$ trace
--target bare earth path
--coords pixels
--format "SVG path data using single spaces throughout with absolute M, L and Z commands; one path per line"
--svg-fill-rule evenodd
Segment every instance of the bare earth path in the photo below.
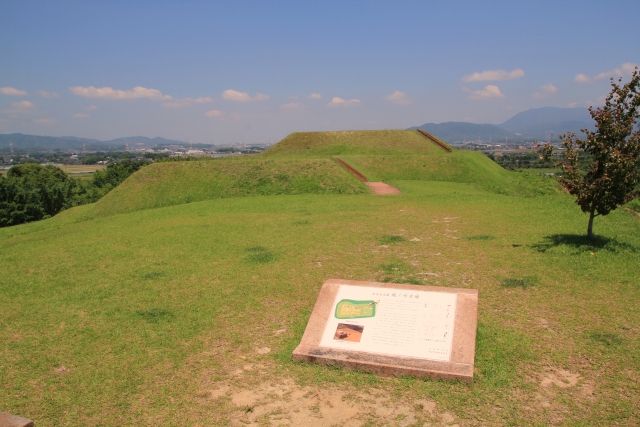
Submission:
M 361 173 L 345 162 L 341 159 L 336 157 L 335 160 L 344 167 L 355 177 L 361 181 L 363 181 L 375 195 L 397 195 L 402 193 L 397 188 L 387 184 L 383 182 L 369 182 L 367 178 Z
M 365 184 L 369 187 L 374 194 L 379 195 L 395 195 L 400 194 L 400 190 L 396 188 L 383 182 L 366 182 Z

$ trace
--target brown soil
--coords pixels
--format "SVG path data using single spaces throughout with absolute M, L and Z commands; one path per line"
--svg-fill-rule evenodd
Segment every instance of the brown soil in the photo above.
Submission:
M 435 402 L 426 399 L 409 401 L 392 397 L 385 390 L 371 389 L 360 391 L 346 387 L 334 388 L 328 387 L 318 388 L 298 385 L 292 380 L 266 381 L 249 388 L 238 388 L 228 382 L 212 384 L 212 388 L 199 391 L 201 404 L 219 402 L 228 409 L 230 426 L 248 426 L 257 425 L 325 427 L 334 426 L 359 427 L 363 425 L 390 426 L 412 426 L 419 425 L 455 427 L 461 424 L 454 424 L 456 417 L 449 412 L 437 410 Z M 205 426 L 196 422 L 195 426 Z
M 355 177 L 359 180 L 363 182 L 368 182 L 368 179 L 361 173 L 345 162 L 341 159 L 336 157 L 335 160 L 337 162 L 344 167 Z
M 432 135 L 421 129 L 417 129 L 417 132 L 436 145 L 447 152 L 452 152 L 452 149 Z
M 387 184 L 383 182 L 367 182 L 365 183 L 375 195 L 394 195 L 401 194 L 397 188 Z
M 401 194 L 397 188 L 387 184 L 383 182 L 369 182 L 367 178 L 361 173 L 341 159 L 336 157 L 334 160 L 344 167 L 355 177 L 359 180 L 365 183 L 369 188 L 375 195 L 394 195 Z

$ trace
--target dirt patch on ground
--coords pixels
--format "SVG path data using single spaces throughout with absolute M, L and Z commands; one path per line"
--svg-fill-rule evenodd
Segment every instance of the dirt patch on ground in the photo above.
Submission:
M 350 165 L 345 162 L 339 158 L 334 158 L 334 160 L 344 167 L 348 171 L 355 177 L 366 184 L 374 195 L 396 195 L 401 193 L 397 188 L 387 184 L 383 182 L 369 182 L 365 176 Z
M 545 388 L 554 385 L 561 388 L 565 388 L 572 387 L 576 385 L 580 379 L 580 375 L 576 374 L 560 369 L 552 369 L 544 373 L 541 380 L 540 385 Z
M 367 182 L 365 183 L 375 195 L 394 195 L 401 194 L 397 188 L 387 184 L 383 182 Z
M 592 400 L 594 391 L 591 383 L 586 383 L 580 375 L 563 369 L 552 367 L 547 367 L 535 378 L 530 379 L 539 384 L 539 389 L 530 405 L 525 405 L 524 410 L 539 413 L 542 411 L 549 426 L 561 424 L 571 415 L 569 409 L 566 405 L 562 396 L 566 396 L 579 395 L 581 400 L 587 401 Z
M 372 388 L 366 391 L 359 391 L 353 388 L 342 388 L 301 386 L 291 379 L 266 381 L 250 387 L 240 387 L 230 381 L 224 381 L 212 384 L 210 389 L 203 389 L 198 393 L 202 401 L 215 401 L 225 407 L 229 426 L 301 426 L 316 427 L 343 426 L 347 427 L 380 426 L 461 426 L 455 423 L 456 417 L 449 412 L 437 410 L 436 403 L 430 400 L 401 400 L 391 397 L 386 391 Z

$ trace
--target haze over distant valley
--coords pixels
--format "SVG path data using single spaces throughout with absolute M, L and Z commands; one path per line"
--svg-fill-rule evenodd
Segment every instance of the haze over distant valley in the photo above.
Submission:
M 504 141 L 519 142 L 544 141 L 548 140 L 557 141 L 560 133 L 574 132 L 579 134 L 581 129 L 593 129 L 593 120 L 586 108 L 568 108 L 544 107 L 518 113 L 503 123 L 498 125 L 462 122 L 428 123 L 418 126 L 410 127 L 410 129 L 422 129 L 452 143 L 470 141 L 492 142 Z M 0 152 L 9 150 L 9 141 L 13 142 L 14 149 L 69 150 L 86 150 L 101 151 L 124 150 L 126 146 L 133 150 L 137 147 L 151 148 L 172 145 L 188 145 L 187 141 L 168 140 L 160 137 L 151 138 L 141 136 L 123 137 L 106 141 L 73 137 L 56 137 L 14 134 L 0 134 Z
M 427 123 L 412 128 L 421 129 L 434 134 L 449 142 L 458 142 L 479 140 L 484 142 L 491 141 L 509 140 L 514 141 L 550 140 L 557 141 L 559 136 L 564 133 L 571 132 L 581 135 L 581 129 L 594 129 L 594 122 L 587 108 L 570 108 L 544 107 L 536 109 L 532 109 L 516 114 L 508 120 L 498 125 L 486 124 L 478 124 L 463 122 Z

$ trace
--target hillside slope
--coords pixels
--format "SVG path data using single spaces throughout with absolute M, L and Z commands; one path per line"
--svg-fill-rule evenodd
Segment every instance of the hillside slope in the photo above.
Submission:
M 454 153 L 437 155 L 397 156 L 342 156 L 341 158 L 366 176 L 369 180 L 391 182 L 402 180 L 454 182 L 472 184 L 484 189 L 498 194 L 528 196 L 554 193 L 555 182 L 532 174 L 507 171 L 481 153 L 468 151 L 454 151 Z
M 365 194 L 369 192 L 364 184 L 354 178 L 346 171 L 329 159 L 303 160 L 296 161 L 249 159 L 244 159 L 157 163 L 144 168 L 137 172 L 95 204 L 94 215 L 101 216 L 212 199 L 258 195 L 299 194 Z

